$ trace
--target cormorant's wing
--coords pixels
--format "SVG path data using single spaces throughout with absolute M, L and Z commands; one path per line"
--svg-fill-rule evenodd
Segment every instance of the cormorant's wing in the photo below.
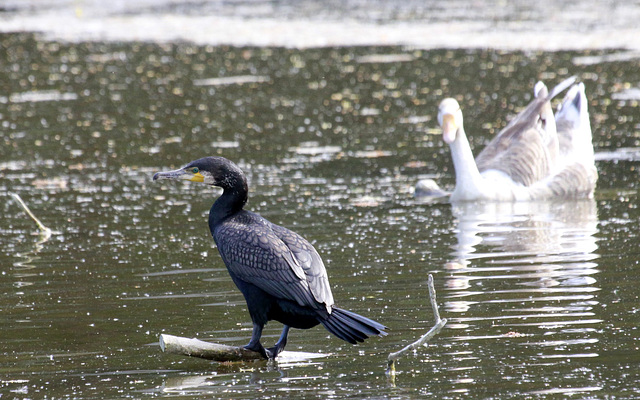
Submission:
M 295 263 L 301 267 L 304 273 L 310 289 L 317 302 L 325 304 L 329 314 L 334 301 L 330 287 L 328 278 L 324 264 L 320 256 L 314 247 L 305 239 L 296 233 L 286 228 L 272 224 L 272 229 L 276 234 L 286 245 L 292 253 Z M 293 269 L 297 272 L 297 267 Z
M 294 301 L 301 305 L 315 308 L 324 307 L 329 311 L 333 301 L 324 266 L 318 254 L 308 241 L 293 232 L 273 224 L 256 214 L 244 211 L 238 214 L 217 227 L 214 236 L 220 253 L 230 273 L 236 278 L 256 286 L 274 297 Z

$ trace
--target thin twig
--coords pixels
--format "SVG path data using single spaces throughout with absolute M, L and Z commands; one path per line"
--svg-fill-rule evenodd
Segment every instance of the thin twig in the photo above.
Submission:
M 52 233 L 51 229 L 50 229 L 43 224 L 31 211 L 18 194 L 11 192 L 10 194 L 18 203 L 37 225 L 39 229 L 43 235 L 50 236 Z
M 428 280 L 428 286 L 431 304 L 432 304 L 432 308 L 434 316 L 436 323 L 438 323 L 441 319 L 439 312 L 439 309 L 437 304 L 436 293 L 434 285 L 433 276 L 429 273 Z
M 388 368 L 387 373 L 393 377 L 395 374 L 395 360 L 399 359 L 402 355 L 411 350 L 414 350 L 423 345 L 429 340 L 439 333 L 446 323 L 447 319 L 441 319 L 440 316 L 437 304 L 436 293 L 434 286 L 432 274 L 429 274 L 428 279 L 428 285 L 430 300 L 432 306 L 435 322 L 433 327 L 416 341 L 406 346 L 400 350 L 389 354 L 388 359 Z

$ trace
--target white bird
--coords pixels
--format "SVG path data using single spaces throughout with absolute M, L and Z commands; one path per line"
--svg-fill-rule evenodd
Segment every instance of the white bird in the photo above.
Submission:
M 456 185 L 451 197 L 451 202 L 464 201 L 521 201 L 547 199 L 562 197 L 589 197 L 593 190 L 586 194 L 582 184 L 576 185 L 569 181 L 569 177 L 586 171 L 585 165 L 578 166 L 565 160 L 567 154 L 578 152 L 580 147 L 567 144 L 565 138 L 570 137 L 569 143 L 582 142 L 585 118 L 588 126 L 588 114 L 586 110 L 586 97 L 578 105 L 585 104 L 584 108 L 575 106 L 573 101 L 565 99 L 567 104 L 560 113 L 562 124 L 563 152 L 561 152 L 555 117 L 550 102 L 552 98 L 575 82 L 575 76 L 560 83 L 550 93 L 542 82 L 536 83 L 534 100 L 507 125 L 485 148 L 474 160 L 464 129 L 462 112 L 457 101 L 451 98 L 443 100 L 439 106 L 438 121 L 443 130 L 443 138 L 450 146 L 456 174 Z M 575 85 L 579 89 L 570 91 L 579 95 L 584 93 L 584 89 L 580 92 L 580 85 Z M 573 170 L 564 171 L 569 164 Z
M 589 117 L 587 101 L 584 84 L 581 82 L 572 86 L 568 91 L 558 109 L 555 116 L 559 139 L 559 148 L 560 152 L 563 157 L 574 157 L 579 154 L 582 157 L 587 157 L 591 160 L 595 159 L 592 142 L 592 134 Z
M 598 176 L 595 161 L 587 99 L 583 82 L 572 86 L 566 94 L 555 115 L 559 145 L 559 156 L 555 174 L 536 184 L 532 191 L 538 196 L 546 195 L 550 197 L 560 198 L 589 198 L 593 196 Z

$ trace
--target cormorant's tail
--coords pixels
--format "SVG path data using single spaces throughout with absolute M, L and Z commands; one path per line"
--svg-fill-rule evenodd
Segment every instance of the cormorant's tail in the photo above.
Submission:
M 341 309 L 336 307 L 332 309 L 331 313 L 327 319 L 321 322 L 328 331 L 339 338 L 350 343 L 355 344 L 358 342 L 362 342 L 370 336 L 378 335 L 383 336 L 388 335 L 385 331 L 387 327 L 377 322 L 347 310 Z

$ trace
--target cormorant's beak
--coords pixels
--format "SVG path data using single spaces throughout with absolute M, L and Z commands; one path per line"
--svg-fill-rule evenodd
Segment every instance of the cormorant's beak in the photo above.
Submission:
M 452 143 L 456 138 L 458 128 L 456 124 L 454 115 L 449 113 L 445 113 L 442 117 L 442 121 L 443 139 L 446 143 Z
M 204 176 L 199 172 L 193 173 L 183 168 L 176 170 L 156 173 L 153 177 L 153 181 L 166 179 L 177 180 L 186 180 L 194 182 L 204 182 Z

